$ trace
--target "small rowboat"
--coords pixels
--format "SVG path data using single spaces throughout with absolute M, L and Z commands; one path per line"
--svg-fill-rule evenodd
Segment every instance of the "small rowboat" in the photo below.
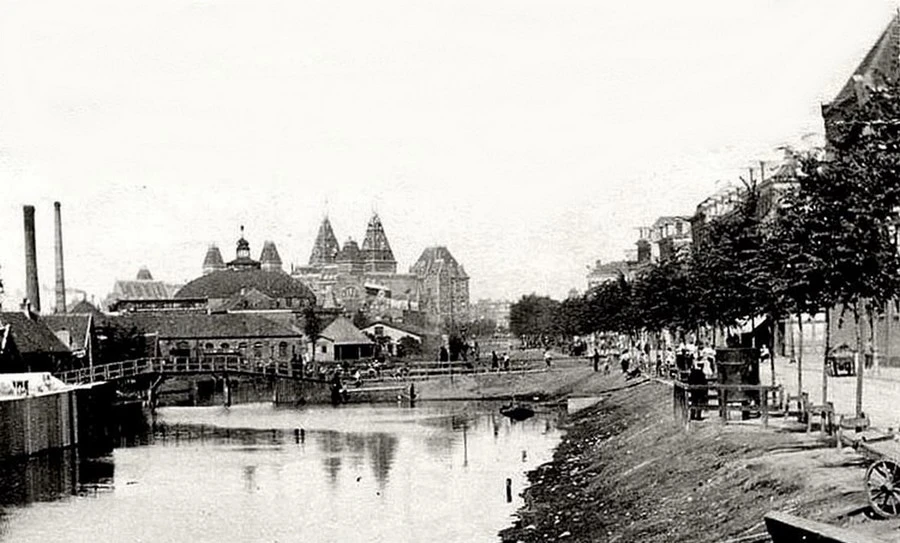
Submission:
M 500 407 L 500 413 L 503 415 L 515 421 L 522 421 L 534 416 L 535 412 L 530 406 L 523 404 L 513 404 L 511 403 Z

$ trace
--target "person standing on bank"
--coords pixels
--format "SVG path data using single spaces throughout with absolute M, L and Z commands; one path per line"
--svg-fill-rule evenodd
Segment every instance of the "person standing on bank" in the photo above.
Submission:
M 593 371 L 598 373 L 599 369 L 600 355 L 598 350 L 595 348 L 592 356 L 593 366 Z

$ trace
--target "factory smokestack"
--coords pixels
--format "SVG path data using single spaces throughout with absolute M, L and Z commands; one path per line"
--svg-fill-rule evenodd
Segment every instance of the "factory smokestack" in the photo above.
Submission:
M 66 304 L 64 270 L 63 247 L 62 235 L 61 210 L 60 202 L 54 202 L 55 232 L 55 263 L 56 281 L 55 290 L 56 300 L 55 313 L 66 313 L 67 308 Z
M 40 300 L 38 276 L 36 252 L 35 229 L 35 206 L 27 205 L 23 207 L 24 216 L 24 220 L 26 271 L 26 291 L 27 299 L 30 303 L 32 308 L 35 312 L 40 312 Z

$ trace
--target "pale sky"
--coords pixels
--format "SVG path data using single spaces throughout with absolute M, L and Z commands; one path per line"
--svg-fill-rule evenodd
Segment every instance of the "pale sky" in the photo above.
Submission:
M 401 269 L 405 271 L 427 245 L 446 244 L 470 275 L 471 298 L 511 298 L 535 291 L 562 298 L 572 287 L 584 290 L 586 267 L 596 259 L 617 260 L 634 245 L 638 228 L 661 215 L 688 214 L 723 181 L 734 180 L 779 145 L 799 143 L 804 134 L 823 132 L 819 105 L 832 99 L 896 12 L 895 1 L 769 0 L 596 1 L 464 0 L 82 1 L 0 0 L 0 275 L 6 284 L 8 309 L 24 286 L 23 203 L 36 205 L 40 284 L 54 284 L 52 202 L 62 201 L 67 285 L 103 298 L 118 278 L 131 278 L 146 264 L 157 278 L 177 282 L 197 277 L 208 243 L 217 243 L 229 260 L 242 223 L 256 258 L 266 238 L 275 241 L 285 264 L 307 262 L 318 225 L 327 209 L 339 240 L 361 240 L 373 208 L 379 212 Z

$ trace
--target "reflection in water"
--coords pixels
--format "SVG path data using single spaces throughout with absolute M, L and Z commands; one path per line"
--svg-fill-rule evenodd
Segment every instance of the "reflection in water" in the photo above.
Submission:
M 16 541 L 120 541 L 140 539 L 150 541 L 385 541 L 493 541 L 520 503 L 519 494 L 526 483 L 524 472 L 547 460 L 559 436 L 555 417 L 542 415 L 515 425 L 496 414 L 496 404 L 421 404 L 414 409 L 378 406 L 313 407 L 295 410 L 275 409 L 267 405 L 214 408 L 164 408 L 138 446 L 117 448 L 111 458 L 87 461 L 37 459 L 0 468 L 0 537 Z M 512 480 L 514 500 L 506 503 L 506 479 Z M 50 506 L 42 502 L 63 498 L 65 505 Z

